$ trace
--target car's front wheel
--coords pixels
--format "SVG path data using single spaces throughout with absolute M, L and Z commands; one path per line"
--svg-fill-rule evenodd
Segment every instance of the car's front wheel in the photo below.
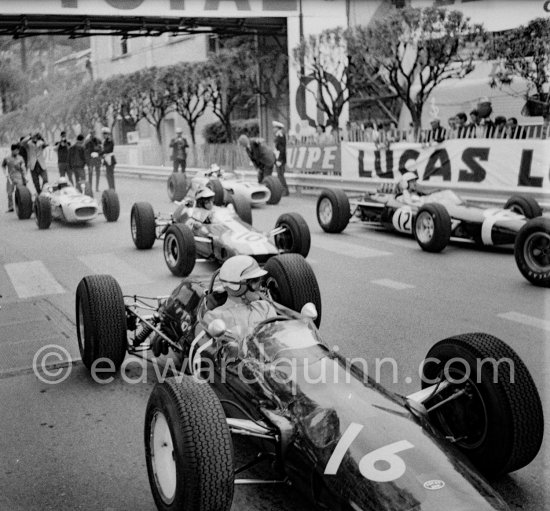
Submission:
M 542 209 L 538 202 L 534 198 L 526 196 L 520 195 L 514 195 L 505 203 L 504 209 L 508 209 L 517 213 L 524 216 L 529 219 L 538 217 L 542 215 Z
M 32 195 L 29 189 L 24 185 L 17 185 L 15 190 L 14 197 L 14 202 L 15 210 L 17 215 L 20 220 L 27 219 L 31 217 L 33 208 Z
M 229 511 L 232 503 L 234 488 L 233 446 L 223 407 L 208 383 L 200 383 L 187 376 L 179 382 L 171 377 L 155 385 L 147 403 L 144 433 L 146 462 L 149 481 L 157 508 L 162 511 L 184 510 L 189 511 Z
M 429 203 L 420 208 L 414 220 L 413 229 L 414 237 L 421 248 L 426 251 L 435 253 L 440 252 L 448 245 L 451 235 L 451 219 L 449 213 L 443 205 L 435 203 Z
M 249 225 L 253 225 L 251 204 L 247 197 L 239 193 L 235 193 L 228 196 L 228 203 L 233 205 L 233 207 L 237 215 L 241 220 Z
M 187 192 L 188 187 L 187 182 L 186 175 L 183 173 L 176 173 L 171 174 L 168 179 L 167 184 L 167 190 L 168 196 L 171 201 L 178 201 L 183 200 Z
M 498 338 L 482 333 L 460 335 L 440 341 L 429 350 L 423 367 L 422 388 L 436 384 L 434 396 L 425 403 L 431 423 L 455 444 L 486 477 L 495 477 L 520 469 L 532 461 L 540 449 L 544 428 L 542 407 L 538 391 L 528 370 L 515 351 Z
M 115 190 L 107 189 L 102 194 L 102 206 L 103 212 L 107 222 L 114 222 L 118 220 L 120 213 L 120 204 L 118 195 Z
M 306 258 L 309 252 L 311 244 L 311 237 L 309 228 L 307 223 L 303 217 L 297 213 L 287 213 L 280 216 L 276 223 L 275 228 L 284 228 L 284 232 L 275 236 L 275 243 L 278 249 L 285 253 L 297 253 Z
M 150 203 L 144 202 L 138 202 L 132 206 L 130 218 L 131 226 L 131 235 L 136 248 L 141 249 L 150 249 L 154 244 L 156 237 L 156 223 L 154 211 Z
M 284 189 L 280 181 L 275 175 L 270 175 L 265 177 L 261 184 L 262 184 L 268 188 L 270 192 L 270 199 L 265 203 L 272 205 L 278 204 L 281 200 Z
M 316 209 L 318 222 L 321 227 L 325 232 L 334 233 L 340 233 L 345 229 L 349 222 L 351 216 L 349 199 L 343 190 L 335 189 L 324 189 L 318 197 Z
M 52 220 L 52 210 L 50 201 L 47 197 L 42 195 L 38 195 L 35 200 L 34 207 L 35 217 L 37 225 L 39 229 L 47 229 L 50 227 Z
M 550 287 L 550 219 L 543 217 L 538 217 L 528 221 L 520 230 L 516 238 L 514 250 L 516 263 L 521 273 L 528 281 L 537 286 L 544 287 Z
M 219 206 L 223 206 L 224 202 L 225 195 L 223 186 L 221 180 L 217 179 L 210 179 L 206 185 L 214 194 L 213 202 L 214 200 L 214 205 Z
M 192 271 L 195 265 L 196 259 L 196 246 L 193 233 L 186 225 L 177 223 L 170 226 L 165 233 L 164 244 L 164 255 L 165 261 L 169 269 L 175 276 L 182 277 L 188 276 Z

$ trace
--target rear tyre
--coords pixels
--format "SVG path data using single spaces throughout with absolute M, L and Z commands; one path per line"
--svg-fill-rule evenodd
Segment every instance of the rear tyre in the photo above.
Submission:
M 275 228 L 282 227 L 286 228 L 284 232 L 275 236 L 275 244 L 278 249 L 285 253 L 296 253 L 302 255 L 305 259 L 309 252 L 311 244 L 311 237 L 309 228 L 307 223 L 303 217 L 297 213 L 288 213 L 280 216 L 276 223 Z
M 265 185 L 269 189 L 271 194 L 270 199 L 265 203 L 270 204 L 278 204 L 280 201 L 284 190 L 282 185 L 280 181 L 276 176 L 271 175 L 266 177 L 265 177 L 261 184 Z
M 541 216 L 542 214 L 542 209 L 538 202 L 534 198 L 520 195 L 514 195 L 505 203 L 504 209 L 509 209 L 530 219 Z
M 185 196 L 187 192 L 187 181 L 185 173 L 172 173 L 169 177 L 167 183 L 167 192 L 169 197 L 171 201 L 178 201 L 182 200 Z
M 214 392 L 207 383 L 200 383 L 186 376 L 178 383 L 173 377 L 155 385 L 147 403 L 144 432 L 146 462 L 149 481 L 157 509 L 161 511 L 210 511 L 229 511 L 233 498 L 234 486 L 233 443 L 222 405 Z
M 314 304 L 317 310 L 318 315 L 315 321 L 316 326 L 319 327 L 321 320 L 321 296 L 317 280 L 312 268 L 302 256 L 298 254 L 283 254 L 270 258 L 264 267 L 268 274 L 266 283 L 271 295 L 276 302 L 293 310 L 299 312 L 306 303 L 310 302 Z
M 528 370 L 515 351 L 498 338 L 481 333 L 461 335 L 440 341 L 431 348 L 426 357 L 429 361 L 423 365 L 423 388 L 433 384 L 442 377 L 450 383 L 449 387 L 436 394 L 427 404 L 427 409 L 459 391 L 466 392 L 430 413 L 431 423 L 446 435 L 458 440 L 454 443 L 486 477 L 495 477 L 520 469 L 532 461 L 540 449 L 543 435 L 543 411 L 538 391 Z
M 236 193 L 228 196 L 228 204 L 232 204 L 234 208 L 236 213 L 242 221 L 252 226 L 252 211 L 250 202 L 245 196 L 241 194 Z
M 196 259 L 196 247 L 193 233 L 186 225 L 177 223 L 170 226 L 165 233 L 164 242 L 164 256 L 167 266 L 174 275 L 180 277 L 186 277 L 191 273 L 195 265 Z
M 24 185 L 17 185 L 15 190 L 14 197 L 14 207 L 17 215 L 20 220 L 31 218 L 33 206 L 32 199 L 32 195 L 29 189 Z
M 421 248 L 426 251 L 435 253 L 440 252 L 448 245 L 451 235 L 451 219 L 449 214 L 443 205 L 435 203 L 429 203 L 420 208 L 413 222 L 413 231 L 415 239 Z
M 340 233 L 345 229 L 349 222 L 351 216 L 349 200 L 344 191 L 337 189 L 324 189 L 319 196 L 316 209 L 318 222 L 323 230 L 330 233 Z
M 528 281 L 537 286 L 544 287 L 550 287 L 550 219 L 543 217 L 539 217 L 530 220 L 521 228 L 516 237 L 514 251 L 516 263 L 521 273 Z
M 131 211 L 131 231 L 133 242 L 138 249 L 150 249 L 154 244 L 156 237 L 156 224 L 155 215 L 152 206 L 146 202 L 138 202 L 133 205 Z
M 89 370 L 93 367 L 103 370 L 118 370 L 123 362 L 127 348 L 127 329 L 126 312 L 122 292 L 117 281 L 111 275 L 91 275 L 83 278 L 78 285 L 76 292 L 76 320 L 78 343 L 83 363 Z
M 34 209 L 36 222 L 39 229 L 47 229 L 51 226 L 52 218 L 51 204 L 48 198 L 42 195 L 38 195 L 35 200 Z
M 214 192 L 214 205 L 218 206 L 222 206 L 224 203 L 224 189 L 222 184 L 219 179 L 212 179 L 208 181 L 206 186 Z
M 108 189 L 102 192 L 102 206 L 103 212 L 105 217 L 108 222 L 114 222 L 118 220 L 120 213 L 120 205 L 119 198 L 115 190 Z

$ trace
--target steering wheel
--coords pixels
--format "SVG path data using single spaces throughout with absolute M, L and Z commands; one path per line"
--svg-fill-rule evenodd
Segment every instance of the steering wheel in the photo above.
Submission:
M 259 322 L 255 327 L 254 330 L 257 330 L 265 325 L 272 323 L 281 321 L 285 321 L 293 319 L 285 316 L 273 316 L 275 317 L 268 318 Z

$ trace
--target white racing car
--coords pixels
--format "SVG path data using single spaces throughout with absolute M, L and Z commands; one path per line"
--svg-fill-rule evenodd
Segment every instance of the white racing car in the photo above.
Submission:
M 62 178 L 56 183 L 46 185 L 40 194 L 33 200 L 30 192 L 25 186 L 18 186 L 15 196 L 18 216 L 21 219 L 30 217 L 34 210 L 37 224 L 39 229 L 48 229 L 53 219 L 59 220 L 69 223 L 84 223 L 96 218 L 100 212 L 100 207 L 97 200 L 82 192 L 67 183 L 67 181 Z M 109 189 L 103 192 L 101 200 L 102 212 L 108 222 L 113 222 L 118 219 L 120 212 L 120 205 L 118 196 L 114 190 Z
M 194 197 L 196 190 L 203 186 L 208 186 L 215 193 L 214 204 L 220 206 L 228 204 L 228 194 L 238 194 L 247 198 L 252 206 L 267 204 L 279 204 L 284 189 L 276 176 L 267 176 L 261 184 L 247 181 L 243 178 L 239 178 L 235 173 L 225 171 L 216 164 L 212 164 L 207 170 L 197 172 L 189 184 L 184 173 L 174 173 L 169 177 L 167 187 L 169 198 L 173 201 L 180 201 L 186 196 Z

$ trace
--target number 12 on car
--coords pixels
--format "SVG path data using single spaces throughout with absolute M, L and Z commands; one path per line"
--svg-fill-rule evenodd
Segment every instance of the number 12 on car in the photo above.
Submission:
M 413 448 L 413 444 L 405 440 L 401 440 L 381 447 L 372 451 L 361 458 L 359 465 L 360 473 L 367 479 L 377 482 L 387 482 L 395 480 L 402 476 L 406 470 L 406 465 L 402 458 L 397 455 L 397 453 Z M 325 475 L 335 475 L 339 468 L 347 451 L 362 430 L 364 426 L 357 423 L 351 423 L 343 434 L 335 448 L 328 462 L 324 472 Z M 375 465 L 378 461 L 386 463 L 387 467 L 383 469 L 376 468 Z

